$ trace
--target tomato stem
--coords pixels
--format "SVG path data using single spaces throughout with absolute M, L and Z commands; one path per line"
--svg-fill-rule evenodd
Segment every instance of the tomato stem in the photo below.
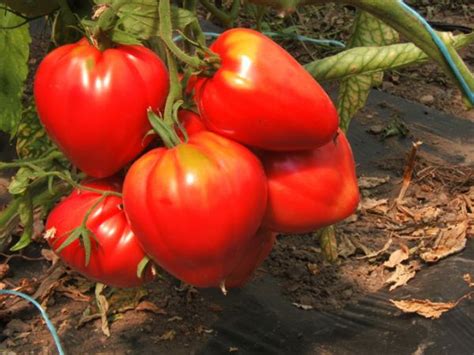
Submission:
M 161 39 L 163 40 L 170 51 L 181 61 L 192 67 L 200 70 L 207 67 L 208 65 L 206 61 L 202 60 L 196 56 L 191 56 L 187 54 L 177 46 L 173 40 L 172 32 L 171 11 L 170 0 L 160 0 L 159 5 L 159 19 L 160 17 L 159 30 Z

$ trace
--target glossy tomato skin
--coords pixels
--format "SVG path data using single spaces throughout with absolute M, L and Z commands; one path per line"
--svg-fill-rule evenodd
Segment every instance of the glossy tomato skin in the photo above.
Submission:
M 326 144 L 334 135 L 338 126 L 338 117 L 336 109 L 327 94 L 302 66 L 287 52 L 267 37 L 253 30 L 240 28 L 225 31 L 209 48 L 221 57 L 221 66 L 211 78 L 201 78 L 197 87 L 196 100 L 203 121 L 208 129 L 223 136 L 253 147 L 274 151 L 288 151 L 310 149 Z
M 196 113 L 190 110 L 183 109 L 178 111 L 178 117 L 181 123 L 185 129 L 188 135 L 189 136 L 193 135 L 206 129 L 204 125 L 201 120 L 200 116 Z M 181 132 L 177 129 L 178 135 L 182 136 Z
M 160 148 L 150 151 L 135 162 L 126 175 L 124 186 L 124 206 L 131 225 L 142 246 L 158 265 L 179 279 L 197 287 L 216 287 L 231 273 L 242 258 L 259 226 L 266 208 L 267 196 L 267 185 L 265 175 L 260 162 L 249 150 L 239 144 L 209 132 L 204 131 L 192 135 L 186 144 L 181 144 L 171 149 Z
M 268 205 L 263 225 L 273 231 L 291 233 L 299 233 L 310 232 L 322 227 L 335 223 L 351 215 L 357 207 L 359 200 L 359 192 L 353 156 L 350 146 L 343 132 L 339 130 L 337 136 L 324 146 L 309 151 L 278 153 L 262 153 L 261 157 L 267 175 L 269 187 L 269 194 Z
M 254 237 L 254 241 L 249 246 L 245 254 L 231 274 L 226 278 L 225 283 L 226 287 L 231 288 L 235 288 L 242 287 L 249 281 L 256 270 L 269 255 L 274 245 L 276 237 L 276 233 L 261 228 Z
M 142 46 L 123 45 L 101 51 L 90 44 L 84 39 L 76 43 L 59 47 L 47 55 L 41 63 L 36 74 L 34 85 L 34 94 L 39 116 L 49 135 L 71 161 L 88 175 L 95 177 L 104 177 L 112 175 L 141 152 L 146 144 L 145 135 L 151 128 L 148 121 L 146 112 L 149 107 L 157 111 L 162 109 L 168 92 L 168 75 L 167 70 L 160 58 L 150 50 Z
M 99 245 L 91 235 L 91 255 L 89 264 L 85 266 L 85 253 L 80 241 L 76 240 L 62 250 L 59 255 L 66 264 L 76 271 L 93 280 L 115 287 L 134 287 L 139 286 L 152 278 L 151 271 L 147 269 L 143 278 L 137 278 L 137 269 L 139 262 L 146 256 L 130 227 L 122 208 L 122 198 L 114 196 L 108 196 L 94 208 L 87 221 L 86 226 L 97 237 Z M 88 211 L 101 197 L 99 193 L 82 190 L 75 190 L 54 208 L 48 217 L 46 225 L 47 230 L 54 228 L 55 232 L 46 239 L 55 252 L 67 238 L 72 230 L 79 227 Z M 82 184 L 86 186 L 105 191 L 121 191 L 121 184 L 119 179 L 92 180 Z

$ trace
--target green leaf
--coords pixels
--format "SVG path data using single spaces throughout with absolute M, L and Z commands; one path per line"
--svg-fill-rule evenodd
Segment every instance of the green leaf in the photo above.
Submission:
M 54 146 L 43 127 L 38 117 L 35 106 L 31 105 L 24 110 L 20 121 L 17 127 L 15 136 L 16 140 L 16 149 L 18 157 L 22 159 L 30 159 L 39 158 L 44 154 L 50 151 Z
M 14 29 L 0 29 L 0 70 L 0 130 L 9 133 L 14 133 L 21 116 L 22 108 L 22 103 L 21 101 L 24 88 L 24 83 L 27 77 L 28 69 L 29 45 L 31 41 L 29 33 L 29 26 L 26 24 L 22 26 Z M 12 27 L 21 24 L 25 20 L 5 10 L 0 10 L 0 27 Z
M 8 188 L 9 193 L 13 195 L 18 195 L 24 193 L 28 187 L 31 179 L 34 174 L 33 170 L 28 167 L 20 167 L 16 174 L 12 179 Z
M 351 118 L 356 114 L 359 109 L 363 108 L 367 100 L 373 81 L 372 74 L 364 75 L 365 74 L 352 77 L 347 79 L 342 82 L 339 88 L 339 92 L 337 106 L 340 118 L 340 127 L 345 132 L 347 131 Z
M 146 40 L 159 35 L 159 21 L 158 8 L 159 2 L 155 0 L 142 0 L 126 4 L 120 7 L 117 14 L 119 18 L 119 22 L 118 29 L 129 34 L 129 36 L 133 36 L 141 40 Z M 172 24 L 174 30 L 184 31 L 185 28 L 193 22 L 197 20 L 195 14 L 188 10 L 173 6 L 171 7 L 172 17 Z
M 340 119 L 340 125 L 343 130 L 347 131 L 351 119 L 366 103 L 371 88 L 381 84 L 383 79 L 383 72 L 378 71 L 370 74 L 363 74 L 341 81 L 340 86 L 337 106 Z M 363 11 L 358 11 L 351 38 L 349 43 L 349 47 L 355 47 L 370 46 L 374 45 L 379 46 L 388 45 L 397 42 L 399 39 L 398 33 L 373 16 Z
M 314 61 L 305 65 L 306 70 L 318 81 L 325 81 L 342 79 L 362 74 L 366 74 L 393 69 L 397 69 L 406 66 L 426 62 L 429 58 L 423 51 L 411 43 L 404 43 L 378 47 L 373 46 L 352 48 L 326 58 Z M 454 36 L 451 34 L 446 33 L 442 35 L 446 41 L 458 49 L 466 46 L 474 41 L 474 33 Z
M 33 226 L 34 219 L 33 212 L 33 205 L 31 195 L 30 193 L 26 193 L 22 198 L 20 203 L 18 212 L 19 212 L 20 221 L 23 227 L 23 232 L 19 240 L 15 245 L 10 248 L 10 251 L 16 251 L 20 250 L 24 248 L 30 244 L 32 239 L 34 229 Z

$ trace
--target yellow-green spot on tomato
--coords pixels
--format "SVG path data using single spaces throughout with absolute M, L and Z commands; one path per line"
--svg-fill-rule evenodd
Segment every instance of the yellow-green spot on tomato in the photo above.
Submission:
M 87 71 L 89 71 L 89 72 L 93 70 L 95 66 L 95 60 L 93 58 L 90 58 L 86 59 L 86 63 L 85 61 Z

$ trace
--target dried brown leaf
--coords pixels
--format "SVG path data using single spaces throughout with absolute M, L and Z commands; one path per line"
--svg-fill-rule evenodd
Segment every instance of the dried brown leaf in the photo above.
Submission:
M 362 212 L 370 212 L 383 215 L 386 214 L 389 209 L 388 203 L 388 199 L 381 199 L 365 198 L 361 201 L 360 206 L 360 208 Z
M 466 219 L 453 227 L 450 227 L 442 230 L 433 248 L 428 249 L 428 250 L 420 255 L 423 260 L 430 263 L 436 262 L 443 258 L 455 253 L 459 252 L 465 248 L 467 239 L 466 238 L 468 223 Z
M 75 287 L 70 285 L 66 286 L 64 284 L 60 284 L 55 290 L 57 292 L 61 293 L 66 296 L 73 300 L 81 302 L 89 302 L 91 298 L 83 293 Z
M 42 249 L 41 251 L 41 255 L 48 261 L 52 263 L 52 265 L 54 265 L 59 261 L 59 257 L 50 249 Z
M 110 338 L 110 331 L 109 324 L 107 316 L 107 313 L 109 309 L 109 304 L 106 297 L 102 293 L 106 286 L 100 283 L 97 283 L 96 286 L 95 292 L 96 300 L 100 315 L 101 321 L 101 329 L 104 335 L 105 335 Z
M 168 330 L 168 331 L 161 335 L 158 339 L 158 340 L 165 341 L 170 341 L 174 339 L 176 335 L 176 331 L 174 330 Z
M 361 257 L 356 258 L 359 259 L 369 259 L 374 258 L 378 256 L 388 250 L 391 245 L 393 241 L 394 240 L 390 237 L 385 244 L 380 250 L 373 252 Z
M 227 351 L 232 352 L 238 352 L 239 350 L 239 348 L 237 347 L 229 347 L 229 350 Z
M 386 279 L 385 283 L 393 285 L 388 289 L 391 291 L 401 286 L 406 285 L 408 281 L 415 277 L 416 273 L 420 268 L 418 263 L 414 263 L 409 265 L 397 264 L 395 271 Z
M 393 268 L 409 258 L 409 250 L 407 246 L 403 244 L 401 244 L 399 249 L 398 249 L 391 253 L 391 254 L 388 260 L 384 262 L 384 266 L 388 268 Z
M 351 238 L 351 242 L 355 245 L 357 249 L 359 249 L 366 255 L 370 255 L 374 253 L 374 251 L 368 247 L 363 244 L 358 238 Z
M 433 302 L 429 300 L 409 299 L 411 300 L 389 300 L 399 309 L 405 313 L 416 313 L 426 318 L 435 319 L 439 318 L 442 314 L 450 310 L 456 306 L 458 302 Z
M 417 223 L 421 221 L 425 223 L 428 223 L 437 219 L 441 215 L 442 211 L 440 208 L 433 206 L 426 206 L 428 207 L 421 208 L 416 210 L 414 214 L 414 219 Z
M 338 255 L 343 256 L 341 257 L 347 258 L 352 255 L 356 253 L 357 248 L 347 236 L 341 234 L 340 241 L 338 244 L 338 252 L 337 250 Z
M 155 314 L 167 315 L 166 314 L 168 313 L 166 311 L 155 304 L 149 301 L 142 301 L 137 305 L 136 310 L 139 311 L 144 311 L 151 312 Z
M 369 189 L 374 188 L 386 183 L 390 180 L 390 176 L 380 177 L 369 177 L 363 176 L 358 179 L 358 185 L 360 189 Z

